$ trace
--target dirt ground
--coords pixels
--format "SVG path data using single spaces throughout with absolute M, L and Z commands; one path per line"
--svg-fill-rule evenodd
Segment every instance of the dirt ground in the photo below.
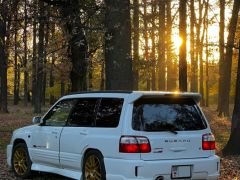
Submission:
M 9 109 L 10 114 L 0 114 L 0 180 L 9 180 L 20 179 L 15 177 L 12 171 L 7 168 L 6 161 L 6 146 L 9 142 L 11 137 L 12 131 L 16 128 L 31 124 L 31 119 L 34 115 L 30 107 L 21 107 L 11 106 Z M 217 144 L 217 155 L 221 156 L 221 150 L 224 146 L 228 139 L 231 125 L 230 120 L 221 118 L 218 117 L 215 110 L 210 108 L 204 108 L 204 112 L 210 123 L 212 129 L 215 135 Z M 228 156 L 230 157 L 221 157 L 221 174 L 220 180 L 236 180 L 240 179 L 240 156 Z M 35 172 L 32 179 L 37 180 L 51 180 L 55 179 L 64 180 L 70 180 L 66 178 L 52 174 L 46 173 L 41 173 Z

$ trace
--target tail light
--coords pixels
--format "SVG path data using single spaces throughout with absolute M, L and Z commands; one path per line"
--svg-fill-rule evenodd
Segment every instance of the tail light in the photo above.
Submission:
M 211 133 L 207 133 L 209 134 L 204 134 L 202 137 L 202 149 L 205 150 L 215 150 L 215 138 L 213 134 Z
M 151 147 L 148 138 L 140 136 L 122 136 L 120 139 L 119 148 L 119 152 L 124 153 L 147 153 L 151 152 Z

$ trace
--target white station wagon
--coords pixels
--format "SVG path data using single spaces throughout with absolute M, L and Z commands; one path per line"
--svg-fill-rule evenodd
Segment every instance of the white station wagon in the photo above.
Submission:
M 34 125 L 15 130 L 10 143 L 7 147 L 7 158 L 8 164 L 13 170 L 17 177 L 28 178 L 32 171 L 40 171 L 54 173 L 75 179 L 90 180 L 136 180 L 140 179 L 149 180 L 184 179 L 217 179 L 219 175 L 220 163 L 219 157 L 215 155 L 215 140 L 205 117 L 197 104 L 200 99 L 200 95 L 196 93 L 143 92 L 126 92 L 117 91 L 113 92 L 91 92 L 68 95 L 63 97 L 42 117 L 37 117 L 33 118 Z

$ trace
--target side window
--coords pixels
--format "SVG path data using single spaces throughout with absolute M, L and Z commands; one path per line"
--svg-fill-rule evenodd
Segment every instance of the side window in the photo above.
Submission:
M 61 101 L 51 109 L 51 111 L 47 114 L 43 120 L 45 122 L 44 125 L 47 126 L 64 126 L 66 123 L 70 112 L 73 106 L 76 102 L 76 100 L 72 99 L 68 99 L 70 100 L 63 100 Z
M 70 116 L 69 115 L 68 126 L 79 127 L 89 127 L 94 126 L 95 116 L 95 107 L 98 99 L 96 98 L 81 98 L 80 100 L 79 98 L 73 109 Z
M 119 123 L 122 107 L 123 103 L 123 99 L 117 98 L 102 98 L 97 114 L 96 121 L 96 127 L 101 127 L 110 128 L 117 127 Z

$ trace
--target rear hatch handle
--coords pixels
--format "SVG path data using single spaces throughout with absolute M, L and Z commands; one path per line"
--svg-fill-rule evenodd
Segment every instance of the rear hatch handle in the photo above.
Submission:
M 184 147 L 173 147 L 169 149 L 174 152 L 180 152 L 188 150 Z

